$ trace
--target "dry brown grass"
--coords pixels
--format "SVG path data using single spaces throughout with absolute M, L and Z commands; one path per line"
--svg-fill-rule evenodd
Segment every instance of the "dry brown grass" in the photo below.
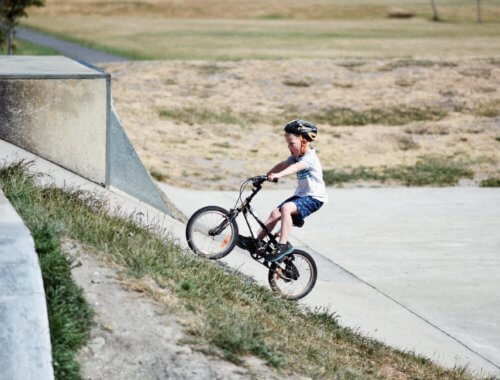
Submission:
M 34 14 L 67 15 L 72 14 L 103 15 L 107 16 L 128 15 L 146 15 L 165 18 L 215 18 L 248 19 L 257 18 L 278 19 L 282 18 L 301 19 L 363 19 L 386 18 L 391 9 L 403 7 L 421 17 L 430 17 L 431 13 L 430 5 L 426 2 L 415 0 L 406 1 L 403 5 L 398 0 L 380 0 L 376 2 L 365 0 L 350 1 L 346 0 L 310 0 L 306 2 L 299 0 L 279 0 L 275 1 L 261 0 L 248 1 L 242 0 L 146 0 L 139 1 L 133 0 L 49 0 L 46 7 L 30 11 Z M 439 2 L 438 9 L 442 18 L 454 20 L 475 20 L 476 15 L 475 2 L 460 2 L 447 0 Z M 500 2 L 496 0 L 491 0 L 483 3 L 483 19 L 487 21 L 498 20 L 500 16 Z
M 414 108 L 422 110 L 437 108 L 445 113 L 446 117 L 437 121 L 415 121 L 402 125 L 333 126 L 326 123 L 319 123 L 320 133 L 316 146 L 324 168 L 352 168 L 361 166 L 378 168 L 414 164 L 421 157 L 428 155 L 455 156 L 469 163 L 479 180 L 500 171 L 500 144 L 495 138 L 500 135 L 498 117 L 478 116 L 476 111 L 495 103 L 500 97 L 500 66 L 480 60 L 456 60 L 454 65 L 399 66 L 390 71 L 381 69 L 396 61 L 369 60 L 353 69 L 344 65 L 346 61 L 316 60 L 292 60 L 288 61 L 251 61 L 210 63 L 204 62 L 138 62 L 105 66 L 113 75 L 113 93 L 119 113 L 134 144 L 147 166 L 163 177 L 167 183 L 197 188 L 234 189 L 243 177 L 262 173 L 289 154 L 281 132 L 283 124 L 290 119 L 319 113 L 333 106 L 351 109 L 361 112 L 376 109 Z M 490 71 L 488 79 L 464 74 L 471 68 L 481 68 Z M 308 87 L 289 86 L 285 82 L 290 79 L 311 83 Z M 162 110 L 178 110 L 177 118 L 161 116 Z M 404 79 L 413 83 L 408 87 L 401 87 L 397 82 Z M 202 110 L 197 119 L 193 119 L 193 110 Z M 250 115 L 252 122 L 245 121 L 245 115 Z M 336 85 L 349 82 L 349 87 Z M 192 110 L 184 116 L 182 110 Z

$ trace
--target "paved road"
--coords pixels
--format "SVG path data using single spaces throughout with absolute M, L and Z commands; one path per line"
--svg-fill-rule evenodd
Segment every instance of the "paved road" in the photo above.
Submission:
M 446 365 L 470 363 L 470 369 L 483 369 L 500 375 L 500 268 L 500 190 L 468 187 L 450 188 L 329 189 L 330 203 L 308 219 L 304 228 L 294 230 L 292 244 L 304 246 L 315 253 L 320 275 L 316 288 L 304 301 L 312 306 L 325 306 L 338 313 L 343 324 L 353 327 L 399 348 L 417 352 Z M 216 204 L 229 208 L 233 206 L 236 195 L 231 192 L 199 192 L 162 185 L 165 193 L 188 215 L 203 205 Z M 265 190 L 255 198 L 254 207 L 264 219 L 272 208 L 289 194 L 290 190 Z M 263 272 L 260 268 L 255 268 L 256 273 Z M 265 189 L 272 189 L 272 184 L 268 184 Z
M 25 28 L 18 27 L 16 30 L 16 34 L 17 38 L 31 42 L 40 46 L 51 48 L 70 58 L 80 61 L 96 64 L 107 62 L 118 62 L 127 61 L 130 60 L 124 57 L 105 53 L 97 50 L 83 47 L 77 44 L 65 41 Z

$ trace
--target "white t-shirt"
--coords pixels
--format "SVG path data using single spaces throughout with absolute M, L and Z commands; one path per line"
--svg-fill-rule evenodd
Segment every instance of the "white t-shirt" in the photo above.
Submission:
M 293 196 L 309 196 L 327 204 L 328 200 L 328 196 L 323 179 L 323 173 L 321 164 L 314 149 L 311 149 L 301 157 L 297 157 L 292 155 L 288 157 L 287 161 L 290 165 L 299 162 L 304 162 L 307 168 L 296 173 L 298 181 L 298 186 Z

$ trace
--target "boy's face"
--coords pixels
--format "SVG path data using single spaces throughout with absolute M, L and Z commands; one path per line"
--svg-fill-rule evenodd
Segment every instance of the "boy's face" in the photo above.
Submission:
M 285 134 L 286 141 L 288 145 L 288 148 L 291 154 L 295 156 L 299 156 L 301 152 L 301 141 L 300 137 L 289 133 Z

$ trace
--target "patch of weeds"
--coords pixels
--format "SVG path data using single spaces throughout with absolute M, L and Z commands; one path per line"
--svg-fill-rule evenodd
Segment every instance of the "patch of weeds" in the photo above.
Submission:
M 477 87 L 476 90 L 477 91 L 481 93 L 492 93 L 496 92 L 497 89 L 494 87 Z
M 348 69 L 352 70 L 361 66 L 365 65 L 367 63 L 364 61 L 346 61 L 348 62 L 337 63 L 337 65 Z
M 225 177 L 223 176 L 218 175 L 214 175 L 214 176 L 207 178 L 208 180 L 216 182 L 225 179 Z
M 156 180 L 160 182 L 162 182 L 170 178 L 169 175 L 165 174 L 158 170 L 153 168 L 154 169 L 150 169 L 150 173 L 152 177 Z
M 229 107 L 221 110 L 215 110 L 199 107 L 180 107 L 182 108 L 163 109 L 159 111 L 159 117 L 179 121 L 190 125 L 199 124 L 211 124 L 215 123 L 226 124 L 247 125 L 259 122 L 265 119 L 263 116 L 257 113 L 249 112 L 233 112 Z
M 383 175 L 376 172 L 373 168 L 365 167 L 359 167 L 353 169 L 349 171 L 332 169 L 326 170 L 323 171 L 323 178 L 326 185 L 332 185 L 356 181 L 360 180 L 369 181 L 385 181 L 386 177 Z
M 497 142 L 500 142 L 500 136 L 496 136 L 495 139 Z
M 198 69 L 199 73 L 207 75 L 213 75 L 217 73 L 223 72 L 227 70 L 228 69 L 215 63 L 207 63 L 209 64 L 205 64 L 198 66 L 194 66 Z
M 332 85 L 336 87 L 347 89 L 349 88 L 353 88 L 355 86 L 352 83 L 348 82 L 333 82 Z
M 256 154 L 259 152 L 259 149 L 251 149 L 250 152 Z
M 487 68 L 475 67 L 470 67 L 460 71 L 460 74 L 467 76 L 478 78 L 486 79 L 490 78 L 491 74 L 491 70 Z
M 166 85 L 176 85 L 177 83 L 177 81 L 175 79 L 169 78 L 165 80 L 164 83 Z
M 309 87 L 312 85 L 312 81 L 311 80 L 301 79 L 287 79 L 282 82 L 284 86 L 299 87 Z
M 472 178 L 474 173 L 469 169 L 463 163 L 450 160 L 446 157 L 438 156 L 425 156 L 412 166 L 402 166 L 394 168 L 385 168 L 384 173 L 388 178 L 399 181 L 406 186 L 414 186 L 437 185 L 441 186 L 448 185 L 456 185 L 461 178 Z
M 231 148 L 231 144 L 229 142 L 217 143 L 218 142 L 211 144 L 215 147 L 217 147 L 227 149 Z
M 500 177 L 492 177 L 485 179 L 480 182 L 480 187 L 500 187 Z
M 424 125 L 422 124 L 413 125 L 408 127 L 404 129 L 404 132 L 409 134 L 424 135 L 449 135 L 449 129 L 448 127 L 436 124 L 428 124 Z
M 379 108 L 363 110 L 354 110 L 349 108 L 337 107 L 331 107 L 322 111 L 314 113 L 308 116 L 309 119 L 314 120 L 318 123 L 328 124 L 333 126 L 346 125 L 361 126 L 369 124 L 390 125 L 402 125 L 417 121 L 439 121 L 447 115 L 445 111 L 429 108 L 424 109 L 420 108 L 405 108 L 395 107 L 384 109 Z
M 323 177 L 326 184 L 331 185 L 357 181 L 360 180 L 384 182 L 388 180 L 394 180 L 399 182 L 406 186 L 418 186 L 435 185 L 439 186 L 450 185 L 456 185 L 461 178 L 472 178 L 474 173 L 462 162 L 453 160 L 447 157 L 439 156 L 423 156 L 415 165 L 407 166 L 398 166 L 390 168 L 384 168 L 377 171 L 369 167 L 361 167 L 355 168 L 349 171 L 332 169 L 323 171 Z
M 500 66 L 500 59 L 498 58 L 491 57 L 493 58 L 488 58 L 487 57 L 486 62 L 492 65 Z
M 402 135 L 404 136 L 397 136 L 396 139 L 397 145 L 399 149 L 404 151 L 417 149 L 421 147 L 420 146 L 419 144 L 415 142 L 411 136 L 406 136 Z
M 476 116 L 485 117 L 496 117 L 500 116 L 500 99 L 495 99 L 495 100 L 479 105 L 472 109 L 472 114 Z
M 379 71 L 391 71 L 398 68 L 405 67 L 431 67 L 435 66 L 446 67 L 455 67 L 458 65 L 454 62 L 438 61 L 427 60 L 411 59 L 401 59 L 385 64 Z
M 414 81 L 405 79 L 399 79 L 394 83 L 398 86 L 403 87 L 410 87 L 414 85 Z

